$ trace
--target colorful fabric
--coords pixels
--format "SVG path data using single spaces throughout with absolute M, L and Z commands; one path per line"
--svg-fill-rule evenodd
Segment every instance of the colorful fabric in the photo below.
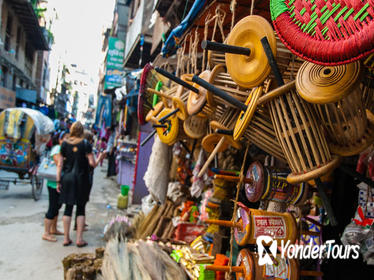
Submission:
M 355 1 L 349 0 L 271 0 L 270 5 L 271 15 L 274 26 L 280 38 L 283 42 L 294 54 L 314 63 L 326 65 L 333 65 L 344 64 L 355 61 L 368 55 L 374 51 L 374 3 L 370 0 Z
M 191 8 L 191 9 L 187 15 L 181 23 L 177 27 L 173 29 L 169 36 L 166 40 L 161 52 L 164 57 L 166 57 L 172 55 L 176 52 L 176 39 L 177 39 L 181 38 L 184 33 L 188 28 L 190 26 L 191 26 L 197 16 L 203 7 L 204 7 L 206 0 L 196 0 Z

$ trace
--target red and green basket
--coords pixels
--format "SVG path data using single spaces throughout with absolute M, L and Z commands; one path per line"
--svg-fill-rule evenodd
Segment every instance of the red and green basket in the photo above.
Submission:
M 317 64 L 328 65 L 337 65 L 352 62 L 368 55 L 374 52 L 374 0 L 271 0 L 270 5 L 271 15 L 274 26 L 280 38 L 287 47 L 295 54 L 304 59 Z

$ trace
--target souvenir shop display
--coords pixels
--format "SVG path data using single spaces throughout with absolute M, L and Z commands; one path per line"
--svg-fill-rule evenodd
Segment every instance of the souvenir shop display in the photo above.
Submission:
M 341 1 L 337 0 L 295 1 L 272 0 L 268 1 L 207 1 L 203 5 L 199 0 L 195 21 L 183 23 L 184 34 L 173 38 L 177 48 L 175 56 L 164 57 L 163 64 L 158 59 L 142 68 L 138 106 L 138 121 L 141 126 L 147 123 L 152 130 L 142 142 L 141 147 L 153 138 L 152 152 L 144 179 L 151 197 L 155 202 L 148 213 L 135 217 L 134 236 L 125 242 L 128 251 L 135 256 L 140 249 L 148 250 L 163 263 L 164 256 L 159 249 L 166 253 L 178 266 L 164 262 L 175 272 L 179 268 L 191 279 L 322 279 L 338 268 L 336 262 L 325 261 L 326 257 L 306 260 L 301 257 L 281 257 L 281 245 L 285 243 L 295 246 L 322 245 L 331 238 L 340 245 L 360 245 L 360 259 L 344 260 L 353 265 L 361 261 L 367 272 L 374 263 L 374 202 L 373 198 L 374 90 L 374 48 L 373 3 L 369 1 Z M 269 240 L 267 245 L 257 243 L 262 238 Z M 152 274 L 154 267 L 148 263 L 148 273 Z M 258 264 L 266 256 L 269 262 L 265 264 Z M 165 67 L 169 62 L 174 63 L 173 67 Z M 169 54 L 165 45 L 163 55 Z

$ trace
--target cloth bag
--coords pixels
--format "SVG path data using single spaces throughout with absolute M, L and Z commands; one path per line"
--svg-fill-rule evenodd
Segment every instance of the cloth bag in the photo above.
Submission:
M 56 176 L 57 171 L 57 167 L 55 163 L 52 158 L 48 155 L 49 156 L 44 157 L 41 162 L 38 168 L 37 174 L 37 178 L 38 177 L 53 181 L 57 181 Z
M 170 168 L 170 150 L 169 146 L 161 142 L 160 138 L 156 134 L 153 146 L 152 147 L 152 153 L 151 153 L 147 170 L 143 178 L 146 186 L 149 192 L 154 200 L 163 204 L 165 202 L 169 180 L 168 175 Z

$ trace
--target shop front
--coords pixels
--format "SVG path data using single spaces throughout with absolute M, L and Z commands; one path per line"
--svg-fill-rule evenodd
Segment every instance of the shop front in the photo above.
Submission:
M 2 110 L 8 108 L 15 107 L 16 103 L 16 94 L 14 91 L 7 89 L 3 87 L 0 87 L 0 109 Z

